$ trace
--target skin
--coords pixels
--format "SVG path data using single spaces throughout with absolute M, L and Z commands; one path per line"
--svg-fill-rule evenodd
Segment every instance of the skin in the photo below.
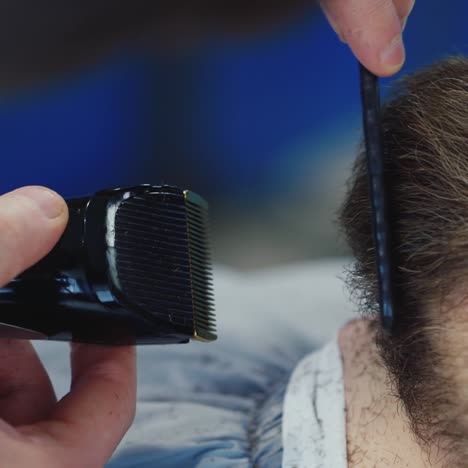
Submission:
M 339 343 L 343 364 L 346 411 L 346 421 L 348 464 L 349 468 L 393 467 L 398 468 L 443 468 L 459 466 L 451 461 L 451 450 L 445 450 L 442 444 L 434 443 L 423 448 L 415 437 L 401 403 L 395 393 L 387 372 L 379 356 L 372 331 L 367 320 L 355 320 L 346 325 L 339 333 Z M 457 369 L 457 373 L 465 374 L 461 365 Z M 451 385 L 456 383 L 456 379 L 451 379 Z
M 10 340 L 0 340 L 0 448 L 1 454 L 0 467 L 16 468 L 33 466 L 38 468 L 71 467 L 102 467 L 106 462 L 132 422 L 135 411 L 136 390 L 135 349 L 131 347 L 105 347 L 86 345 L 73 345 L 71 351 L 72 382 L 70 392 L 58 403 L 47 373 L 30 343 L 26 341 Z M 56 194 L 46 189 L 37 187 L 26 187 L 0 197 L 0 284 L 4 285 L 51 250 L 64 230 L 68 218 L 66 203 Z
M 402 36 L 408 17 L 414 6 L 416 0 L 321 0 L 321 6 L 331 25 L 342 41 L 347 43 L 356 56 L 369 70 L 380 76 L 391 76 L 400 70 L 405 60 L 405 53 Z
M 104 465 L 130 426 L 135 414 L 136 386 L 135 351 L 133 347 L 110 348 L 86 345 L 73 345 L 71 353 L 72 382 L 70 392 L 58 403 L 47 373 L 30 343 L 16 340 L 0 340 L 0 449 L 2 454 L 0 467 L 16 468 L 34 466 L 38 468 L 71 467 L 100 467 Z M 348 414 L 349 447 L 361 447 L 352 456 L 361 460 L 350 466 L 370 467 L 377 466 L 400 466 L 423 467 L 427 465 L 395 403 L 386 401 L 388 383 L 372 352 L 365 353 L 366 360 L 355 359 L 362 351 L 358 344 L 366 343 L 365 332 L 352 326 L 342 332 L 341 344 L 345 358 L 344 362 L 347 404 L 355 410 Z M 402 35 L 408 17 L 414 5 L 414 0 L 322 0 L 321 5 L 330 23 L 342 41 L 346 42 L 360 61 L 377 75 L 388 76 L 397 72 L 403 64 L 405 57 Z M 48 253 L 59 239 L 67 222 L 66 204 L 58 195 L 44 188 L 28 187 L 0 197 L 0 285 L 4 285 Z M 383 463 L 380 444 L 386 444 L 390 453 L 401 455 Z M 361 414 L 366 414 L 370 421 L 365 430 L 358 430 L 362 422 Z M 387 411 L 386 418 L 375 418 L 376 410 L 380 415 Z M 373 392 L 360 391 L 372 387 Z M 373 412 L 368 409 L 374 405 Z

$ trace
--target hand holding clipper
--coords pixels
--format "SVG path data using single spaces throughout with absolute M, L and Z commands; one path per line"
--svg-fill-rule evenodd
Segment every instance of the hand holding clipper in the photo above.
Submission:
M 118 345 L 184 343 L 192 339 L 211 341 L 216 339 L 211 288 L 211 270 L 207 234 L 208 226 L 206 201 L 191 192 L 172 187 L 143 186 L 102 191 L 93 196 L 68 201 L 69 223 L 61 239 L 49 255 L 0 290 L 0 336 L 30 339 L 44 339 Z

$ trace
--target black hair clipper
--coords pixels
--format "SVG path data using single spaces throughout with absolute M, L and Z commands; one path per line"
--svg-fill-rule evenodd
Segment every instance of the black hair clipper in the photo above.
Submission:
M 192 339 L 209 342 L 216 339 L 208 233 L 207 204 L 202 198 L 191 192 L 168 186 L 142 186 L 102 191 L 90 197 L 68 200 L 70 219 L 64 235 L 50 254 L 0 291 L 0 337 L 70 341 L 115 345 L 185 343 Z

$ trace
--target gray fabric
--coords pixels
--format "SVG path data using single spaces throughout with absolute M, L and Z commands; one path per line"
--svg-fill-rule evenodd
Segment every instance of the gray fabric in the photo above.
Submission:
M 209 345 L 197 343 L 181 346 L 157 347 L 143 347 L 139 349 L 138 407 L 135 423 L 115 453 L 108 468 L 135 467 L 264 467 L 280 467 L 282 454 L 281 437 L 282 408 L 285 389 L 291 372 L 302 357 L 333 336 L 339 326 L 351 317 L 351 308 L 347 304 L 342 281 L 338 278 L 342 271 L 342 262 L 326 262 L 318 264 L 307 264 L 257 273 L 241 274 L 218 268 L 215 277 L 219 341 Z M 63 395 L 69 387 L 69 370 L 63 344 L 41 343 L 37 346 L 50 372 L 59 395 Z

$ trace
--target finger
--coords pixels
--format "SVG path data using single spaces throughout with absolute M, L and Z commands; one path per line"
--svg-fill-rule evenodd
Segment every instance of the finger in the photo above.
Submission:
M 50 251 L 58 240 L 64 229 L 67 219 L 67 208 L 65 203 L 56 193 L 42 187 L 26 187 L 0 197 L 0 285 L 6 284 L 18 274 L 36 262 Z
M 382 76 L 388 76 L 397 72 L 403 64 L 405 57 L 405 53 L 401 35 L 402 31 L 402 24 L 393 0 L 322 0 L 322 6 L 331 23 L 345 42 L 349 45 L 360 62 L 375 74 Z
M 34 423 L 48 416 L 56 402 L 55 394 L 50 380 L 38 356 L 30 342 L 15 340 L 0 340 L 0 418 L 14 426 Z
M 34 447 L 29 445 L 27 440 L 21 437 L 12 427 L 1 421 L 0 422 L 0 443 L 1 451 L 0 468 L 22 468 L 26 467 L 45 468 L 53 468 L 58 466 L 55 460 L 51 459 L 47 451 L 41 450 L 39 446 Z
M 102 466 L 108 460 L 133 420 L 135 412 L 136 386 L 135 347 L 106 347 L 87 345 L 74 345 L 72 353 L 72 387 L 70 393 L 59 402 L 51 415 L 50 420 L 33 426 L 22 428 L 22 433 L 31 436 L 40 443 L 46 443 L 53 439 L 59 457 L 78 457 L 81 466 Z
M 407 20 L 413 9 L 415 4 L 415 0 L 396 0 L 394 1 L 397 13 L 400 19 L 402 25 L 402 29 L 405 29 L 407 21 Z

